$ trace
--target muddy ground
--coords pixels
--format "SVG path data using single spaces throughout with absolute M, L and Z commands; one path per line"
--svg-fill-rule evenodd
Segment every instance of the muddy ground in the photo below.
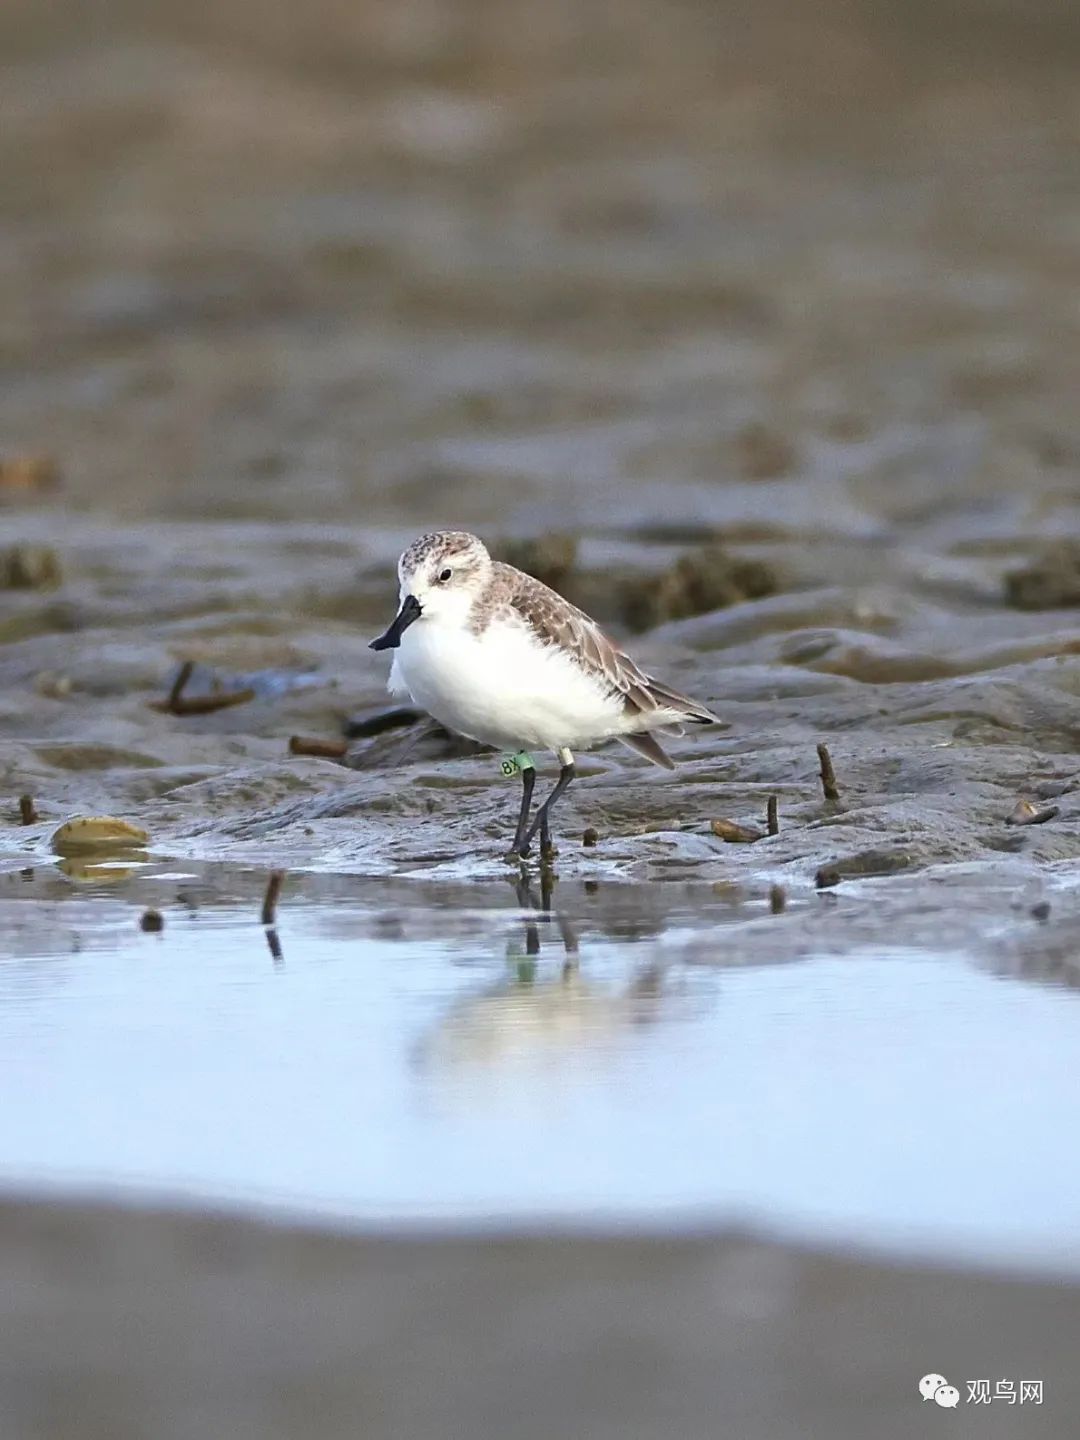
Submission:
M 573 1434 L 611 1440 L 737 1435 L 742 1440 L 848 1435 L 910 1440 L 943 1430 L 972 1440 L 1070 1436 L 1078 1394 L 1072 1352 L 1080 1302 L 1074 1289 L 950 1271 L 909 1270 L 789 1247 L 738 1231 L 674 1238 L 507 1235 L 486 1244 L 429 1235 L 333 1236 L 230 1218 L 7 1202 L 0 1210 L 0 1255 L 6 1340 L 0 1359 L 6 1432 L 30 1440 L 154 1436 L 156 1440 L 273 1440 L 301 1433 L 331 1440 L 358 1435 L 427 1437 Z M 965 1397 L 965 1379 L 983 1376 L 992 1362 L 1005 1373 L 1045 1378 L 1043 1404 L 961 1404 L 947 1415 L 920 1399 L 917 1382 L 927 1370 L 944 1371 Z
M 366 648 L 393 611 L 395 555 L 421 529 L 470 526 L 500 549 L 565 535 L 559 584 L 622 635 L 642 662 L 718 710 L 729 727 L 673 743 L 679 771 L 663 775 L 616 746 L 589 755 L 560 813 L 559 880 L 708 881 L 748 908 L 757 958 L 895 940 L 952 946 L 1037 979 L 1074 982 L 1080 697 L 1080 320 L 1080 117 L 1074 93 L 1080 22 L 1066 3 L 822 4 L 569 3 L 307 3 L 299 14 L 247 0 L 154 7 L 11 1 L 0 16 L 0 771 L 0 871 L 50 866 L 53 830 L 73 815 L 114 814 L 146 829 L 153 854 L 442 882 L 501 877 L 516 795 L 496 760 L 402 731 L 352 742 L 345 762 L 289 754 L 290 736 L 340 738 L 349 720 L 384 706 L 385 661 Z M 196 664 L 186 695 L 252 688 L 250 702 L 198 716 L 153 710 L 187 660 Z M 726 845 L 712 821 L 759 827 L 775 794 L 780 834 Z M 690 595 L 677 567 L 705 547 L 710 589 Z M 826 801 L 818 779 L 817 743 L 830 745 L 841 799 Z M 51 890 L 24 928 L 63 925 Z M 1024 799 L 1045 823 L 1006 824 Z M 785 914 L 769 915 L 771 886 L 785 889 Z M 18 823 L 23 793 L 39 818 Z
M 1035 862 L 1072 860 L 1080 833 L 1068 817 L 1020 835 L 1000 827 L 1025 785 L 1071 775 L 1077 725 L 1077 612 L 1007 607 L 1003 579 L 1050 539 L 1079 535 L 1075 232 L 1080 212 L 1067 54 L 1007 47 L 1008 17 L 991 10 L 964 65 L 927 17 L 893 33 L 877 7 L 827 7 L 811 32 L 779 6 L 731 44 L 741 11 L 639 6 L 617 31 L 597 12 L 555 6 L 519 29 L 480 6 L 359 7 L 331 57 L 308 18 L 238 41 L 245 5 L 177 17 L 48 29 L 13 14 L 0 137 L 6 185 L 0 423 L 7 453 L 55 460 L 57 489 L 4 488 L 4 541 L 53 548 L 61 572 L 2 595 L 4 788 L 35 793 L 44 822 L 101 808 L 140 820 L 161 846 L 233 851 L 242 842 L 353 868 L 399 868 L 417 855 L 484 865 L 498 849 L 511 800 L 489 761 L 397 766 L 359 776 L 284 754 L 290 732 L 337 733 L 346 715 L 381 703 L 384 665 L 365 645 L 392 606 L 394 554 L 420 527 L 472 525 L 492 539 L 571 531 L 590 598 L 603 613 L 605 576 L 652 576 L 705 538 L 771 567 L 779 594 L 643 636 L 637 653 L 724 713 L 732 730 L 679 746 L 680 775 L 658 778 L 615 749 L 599 754 L 564 812 L 565 829 L 599 828 L 602 860 L 641 872 L 680 859 L 721 874 L 748 862 L 708 840 L 710 818 L 756 814 L 775 790 L 786 824 L 752 864 L 799 877 L 836 855 L 899 846 L 915 867 L 1018 850 Z M 225 685 L 260 671 L 270 692 L 250 706 L 193 721 L 146 710 L 186 657 L 213 667 Z M 815 740 L 833 743 L 845 798 L 841 815 L 822 812 L 813 775 Z
M 345 20 L 328 6 L 249 35 L 236 4 L 130 22 L 107 8 L 93 30 L 10 15 L 0 148 L 6 180 L 0 426 L 8 459 L 47 457 L 57 482 L 28 486 L 17 465 L 0 491 L 5 546 L 48 547 L 56 561 L 8 557 L 0 623 L 4 791 L 36 797 L 41 826 L 5 834 L 9 850 L 39 844 L 70 814 L 106 811 L 138 821 L 165 851 L 254 856 L 367 871 L 448 865 L 471 874 L 497 866 L 514 798 L 490 759 L 389 763 L 384 742 L 357 773 L 285 753 L 290 734 L 337 735 L 347 717 L 382 704 L 385 663 L 366 649 L 393 606 L 393 559 L 404 540 L 431 525 L 471 525 L 495 542 L 570 532 L 577 557 L 564 585 L 620 630 L 625 592 L 708 540 L 767 568 L 769 595 L 642 634 L 634 653 L 723 713 L 731 729 L 678 744 L 679 774 L 657 775 L 616 747 L 595 754 L 562 813 L 565 869 L 595 863 L 640 877 L 680 870 L 805 882 L 831 861 L 871 869 L 880 850 L 906 871 L 1017 855 L 1034 869 L 1069 863 L 1080 845 L 1073 800 L 1042 828 L 1003 828 L 1020 794 L 1073 776 L 1080 633 L 1067 556 L 1037 612 L 1007 604 L 1007 576 L 1080 527 L 1075 227 L 1080 221 L 1067 13 L 1056 12 L 1060 45 L 1011 46 L 1010 12 L 985 7 L 970 51 L 967 6 L 900 24 L 873 7 L 826 6 L 812 28 L 779 6 L 760 17 L 685 5 L 628 8 L 617 31 L 599 10 L 553 7 L 515 28 L 510 7 L 362 7 Z M 147 708 L 188 658 L 228 689 L 255 677 L 256 702 L 203 717 L 168 718 Z M 712 818 L 759 819 L 770 792 L 780 797 L 781 835 L 742 851 L 710 836 Z M 833 746 L 844 800 L 825 808 L 815 778 L 817 740 Z M 583 861 L 573 841 L 590 823 L 603 839 Z

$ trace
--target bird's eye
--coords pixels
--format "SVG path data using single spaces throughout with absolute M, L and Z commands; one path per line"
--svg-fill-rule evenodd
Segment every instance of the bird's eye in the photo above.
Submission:
M 438 576 L 439 581 L 443 583 L 448 582 L 451 578 L 453 573 L 451 568 L 444 568 Z

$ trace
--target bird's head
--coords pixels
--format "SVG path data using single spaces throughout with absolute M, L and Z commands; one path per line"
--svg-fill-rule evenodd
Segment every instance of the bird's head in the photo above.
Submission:
M 489 580 L 493 561 L 481 540 L 468 532 L 444 531 L 421 536 L 402 553 L 398 564 L 400 609 L 384 634 L 370 644 L 376 650 L 397 648 L 406 629 L 418 620 L 434 621 L 463 627 L 467 623 L 474 602 Z

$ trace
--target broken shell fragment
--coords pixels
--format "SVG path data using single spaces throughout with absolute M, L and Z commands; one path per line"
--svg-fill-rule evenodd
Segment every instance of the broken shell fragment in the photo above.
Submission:
M 150 837 L 145 830 L 126 821 L 113 817 L 78 817 L 62 824 L 52 836 L 51 844 L 54 852 L 63 856 L 103 850 L 121 850 L 147 846 Z

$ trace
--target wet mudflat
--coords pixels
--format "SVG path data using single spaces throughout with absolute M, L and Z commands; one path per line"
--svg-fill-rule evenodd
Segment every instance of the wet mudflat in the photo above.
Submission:
M 1040 22 L 1057 43 L 1019 47 L 999 6 L 968 33 L 968 6 L 907 7 L 900 32 L 875 7 L 821 6 L 810 29 L 783 5 L 755 9 L 738 45 L 718 12 L 680 3 L 661 26 L 649 5 L 625 7 L 617 32 L 586 7 L 553 5 L 519 29 L 477 4 L 442 11 L 325 6 L 245 32 L 257 6 L 159 7 L 135 32 L 121 7 L 64 36 L 63 8 L 10 7 L 2 98 L 6 245 L 1 273 L 0 781 L 37 801 L 36 842 L 73 814 L 121 814 L 170 853 L 362 873 L 494 874 L 514 804 L 494 762 L 388 736 L 356 748 L 354 769 L 288 753 L 290 735 L 337 739 L 348 717 L 381 705 L 385 664 L 365 648 L 393 608 L 393 559 L 404 541 L 430 525 L 464 525 L 539 562 L 654 667 L 722 713 L 731 729 L 679 746 L 677 776 L 654 775 L 615 747 L 591 757 L 560 818 L 570 840 L 560 863 L 573 874 L 586 825 L 609 872 L 646 880 L 670 872 L 808 884 L 823 866 L 848 876 L 1018 855 L 1033 871 L 1080 854 L 1073 781 L 1080 684 L 1075 542 L 1080 536 L 1074 246 L 1080 171 L 1070 135 L 1073 20 L 1050 5 Z M 202 715 L 155 711 L 185 661 L 195 664 L 191 693 L 252 694 L 248 703 Z M 770 794 L 779 799 L 780 835 L 747 847 L 718 843 L 711 822 L 761 825 Z M 1017 802 L 1045 790 L 1059 812 L 1045 826 L 1004 827 Z M 842 800 L 823 806 L 814 750 L 825 739 L 834 752 Z

